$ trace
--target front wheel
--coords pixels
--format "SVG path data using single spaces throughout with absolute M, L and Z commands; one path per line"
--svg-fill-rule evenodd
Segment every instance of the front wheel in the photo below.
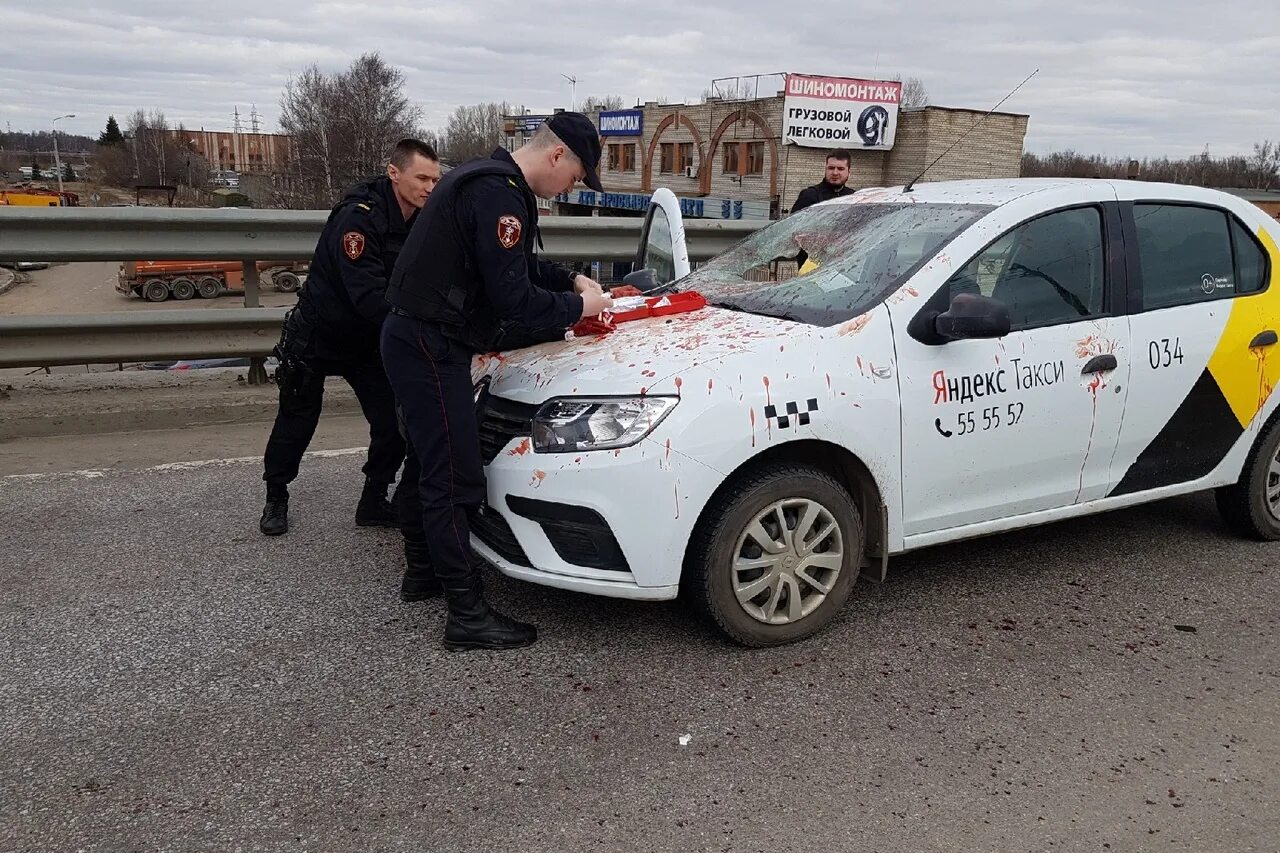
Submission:
M 1219 510 L 1224 520 L 1233 531 L 1245 537 L 1267 541 L 1280 541 L 1280 418 L 1272 422 L 1256 443 L 1245 463 L 1239 481 L 1235 484 L 1217 489 L 1215 495 Z
M 754 647 L 780 645 L 809 637 L 826 626 L 845 603 L 860 569 L 865 530 L 856 505 L 838 481 L 824 471 L 803 465 L 776 462 L 743 474 L 714 498 L 694 537 L 685 569 L 685 584 L 692 597 L 726 635 L 744 645 Z

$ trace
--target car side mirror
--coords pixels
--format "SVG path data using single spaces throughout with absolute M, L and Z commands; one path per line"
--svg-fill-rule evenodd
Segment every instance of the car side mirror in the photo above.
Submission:
M 622 285 L 635 287 L 643 293 L 647 293 L 663 285 L 663 283 L 659 281 L 655 270 L 648 268 L 641 268 L 625 275 L 622 279 Z
M 1011 326 L 1008 309 L 1000 300 L 978 294 L 960 293 L 953 297 L 948 310 L 936 316 L 934 326 L 937 335 L 945 340 L 980 339 L 998 338 L 1009 334 Z

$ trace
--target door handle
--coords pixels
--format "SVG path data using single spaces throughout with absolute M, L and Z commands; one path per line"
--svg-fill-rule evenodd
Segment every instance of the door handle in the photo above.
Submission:
M 1081 371 L 1083 375 L 1102 372 L 1109 370 L 1115 370 L 1118 366 L 1118 362 L 1115 356 L 1111 354 L 1095 356 L 1089 360 Z
M 1277 336 L 1277 332 L 1273 330 L 1265 330 L 1254 337 L 1249 346 L 1250 349 L 1273 346 L 1280 341 L 1280 337 Z

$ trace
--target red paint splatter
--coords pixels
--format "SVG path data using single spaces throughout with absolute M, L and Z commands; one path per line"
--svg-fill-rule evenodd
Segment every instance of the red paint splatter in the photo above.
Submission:
M 540 487 L 541 483 L 547 477 L 546 472 L 539 470 L 534 470 L 530 485 L 534 487 Z
M 665 443 L 665 458 L 669 467 L 670 462 L 672 446 L 671 448 L 671 440 L 668 438 Z
M 714 386 L 714 380 L 709 378 L 708 383 L 708 389 L 709 395 L 712 391 Z
M 755 431 L 756 417 L 754 411 L 754 407 L 749 411 L 752 431 L 751 430 L 752 447 L 754 448 L 756 444 L 755 435 Z
M 829 373 L 825 374 L 826 379 L 826 383 L 828 387 L 829 393 L 832 389 L 832 382 L 831 377 Z
M 859 371 L 862 372 L 863 366 L 862 360 L 860 356 L 856 357 L 856 361 Z
M 681 377 L 678 376 L 673 380 L 676 388 L 678 396 L 681 391 L 683 383 Z
M 765 388 L 766 392 L 766 402 L 771 405 L 770 388 L 770 381 L 769 377 L 765 376 L 763 378 L 763 384 Z
M 581 456 L 574 458 L 574 462 L 577 464 L 581 464 L 582 458 Z
M 779 349 L 781 353 L 785 351 L 785 345 L 780 345 Z
M 640 396 L 645 396 L 647 393 L 647 387 L 641 387 L 640 392 Z
M 531 439 L 525 438 L 517 445 L 518 446 L 507 452 L 509 456 L 525 456 L 531 449 Z
M 675 505 L 676 509 L 675 518 L 679 520 L 680 514 L 680 506 L 679 485 L 678 481 L 673 487 L 675 499 Z

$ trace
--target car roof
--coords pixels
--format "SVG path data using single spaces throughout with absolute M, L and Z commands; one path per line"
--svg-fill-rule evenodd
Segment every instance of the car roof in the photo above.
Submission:
M 868 187 L 830 201 L 825 204 L 890 203 L 908 200 L 918 203 L 980 204 L 1000 206 L 1032 194 L 1059 191 L 1067 191 L 1103 199 L 1128 198 L 1165 198 L 1190 200 L 1197 199 L 1222 204 L 1227 194 L 1208 188 L 1177 184 L 1137 181 L 1078 178 L 1013 178 L 923 182 L 915 184 L 910 193 L 904 193 L 902 185 L 891 187 Z

